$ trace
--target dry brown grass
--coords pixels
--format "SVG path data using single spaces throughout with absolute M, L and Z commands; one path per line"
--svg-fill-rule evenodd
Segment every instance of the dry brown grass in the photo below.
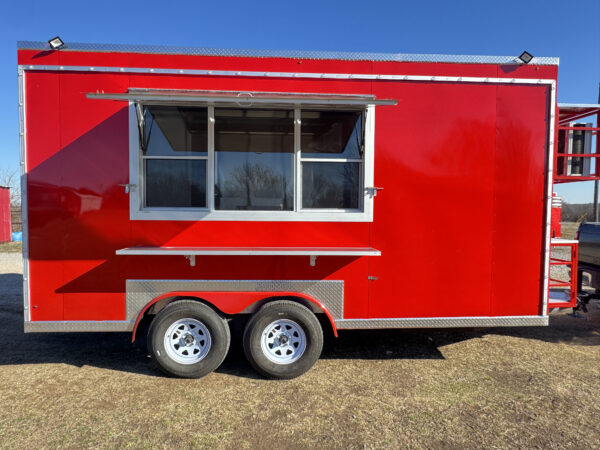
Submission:
M 328 338 L 322 358 L 306 376 L 290 381 L 268 381 L 258 378 L 245 360 L 239 345 L 234 345 L 221 369 L 199 381 L 166 378 L 153 368 L 143 348 L 130 345 L 127 334 L 22 334 L 21 274 L 0 274 L 0 321 L 3 331 L 0 337 L 0 447 L 8 448 L 66 447 L 137 448 L 262 448 L 267 447 L 370 448 L 377 447 L 400 448 L 563 447 L 598 448 L 600 440 L 600 308 L 592 303 L 588 317 L 579 319 L 562 312 L 551 317 L 551 327 L 517 329 L 393 331 L 367 331 L 343 332 L 339 339 Z
M 561 222 L 561 237 L 565 239 L 574 239 L 575 234 L 578 229 L 579 225 L 579 223 L 573 222 Z
M 0 253 L 13 253 L 17 252 L 17 253 L 22 251 L 22 243 L 20 242 L 2 242 L 4 243 L 0 243 Z

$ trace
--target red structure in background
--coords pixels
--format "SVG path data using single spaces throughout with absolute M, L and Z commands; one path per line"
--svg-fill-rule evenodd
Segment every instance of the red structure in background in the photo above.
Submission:
M 7 187 L 0 187 L 0 242 L 6 242 L 11 241 L 11 222 L 10 199 L 10 189 Z
M 552 198 L 551 221 L 551 238 L 561 238 L 561 231 L 562 209 L 562 198 L 555 193 L 553 193 Z

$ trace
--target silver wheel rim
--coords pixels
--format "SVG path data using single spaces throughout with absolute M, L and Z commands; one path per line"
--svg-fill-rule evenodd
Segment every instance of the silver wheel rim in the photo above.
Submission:
M 209 331 L 203 323 L 195 319 L 189 318 L 184 318 L 176 321 L 168 328 L 164 336 L 164 346 L 168 356 L 177 363 L 184 364 L 193 364 L 198 362 L 205 358 L 211 347 L 211 336 Z
M 293 321 L 286 319 L 281 319 L 270 323 L 263 331 L 261 338 L 261 348 L 265 356 L 272 362 L 278 364 L 290 364 L 298 360 L 304 353 L 306 349 L 306 336 L 304 331 L 300 325 Z

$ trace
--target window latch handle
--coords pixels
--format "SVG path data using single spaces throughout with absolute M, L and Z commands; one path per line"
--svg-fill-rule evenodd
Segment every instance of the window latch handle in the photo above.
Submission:
M 118 186 L 124 187 L 124 190 L 126 194 L 129 194 L 132 188 L 134 188 L 138 186 L 135 184 L 118 184 Z
M 365 189 L 367 192 L 371 197 L 375 197 L 377 194 L 377 192 L 384 189 L 383 187 L 366 187 Z

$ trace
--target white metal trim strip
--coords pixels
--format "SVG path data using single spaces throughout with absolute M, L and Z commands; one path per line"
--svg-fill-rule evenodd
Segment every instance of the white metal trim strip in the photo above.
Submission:
M 372 222 L 374 217 L 374 194 L 372 195 L 368 193 L 367 188 L 375 186 L 374 181 L 374 169 L 375 139 L 375 106 L 371 105 L 367 107 L 366 116 L 364 126 L 364 144 L 365 148 L 364 155 L 364 161 L 362 169 L 363 179 L 363 187 L 367 195 L 363 195 L 363 209 L 368 215 L 368 221 Z
M 215 119 L 215 110 L 214 106 L 208 106 L 207 111 L 208 118 L 207 123 L 207 135 L 208 139 L 207 146 L 207 151 L 208 157 L 206 171 L 206 193 L 207 197 L 206 214 L 215 209 L 215 182 L 216 176 L 215 169 L 216 165 L 215 146 L 215 131 L 214 127 Z M 142 187 L 145 193 L 145 186 Z M 129 151 L 136 151 L 134 149 Z
M 386 318 L 364 319 L 343 319 L 334 321 L 338 329 L 375 329 L 398 328 L 448 328 L 471 327 L 495 327 L 518 326 L 547 326 L 549 322 L 549 316 L 478 316 L 474 317 L 438 317 L 416 318 Z
M 298 78 L 331 79 L 383 80 L 410 81 L 463 82 L 510 84 L 549 84 L 556 82 L 552 79 L 516 78 L 482 77 L 440 76 L 416 75 L 378 74 L 354 74 L 332 73 L 286 72 L 240 71 L 223 70 L 152 68 L 93 66 L 69 66 L 47 65 L 19 65 L 24 70 L 49 71 L 77 71 L 81 72 L 140 73 L 183 75 L 200 75 L 233 77 L 237 76 L 244 77 Z
M 552 238 L 551 241 L 552 244 L 577 244 L 578 242 L 578 240 L 574 240 L 558 238 Z
M 381 251 L 371 248 L 325 248 L 321 247 L 309 248 L 256 248 L 240 247 L 222 248 L 200 247 L 196 248 L 192 247 L 188 248 L 162 247 L 130 247 L 116 250 L 116 255 L 162 255 L 166 256 L 173 255 L 239 255 L 262 256 L 268 255 L 291 256 L 301 255 L 306 256 L 381 256 Z
M 128 332 L 133 331 L 135 321 L 35 321 L 24 323 L 24 333 L 41 332 Z
M 547 316 L 548 312 L 549 283 L 550 273 L 550 262 L 551 226 L 551 218 L 553 183 L 554 144 L 555 134 L 556 96 L 556 83 L 554 80 L 550 85 L 550 97 L 549 114 L 550 118 L 547 157 L 548 165 L 546 177 L 547 186 L 546 199 L 546 223 L 545 246 L 543 290 L 542 297 L 542 316 Z
M 26 133 L 27 129 L 26 122 L 26 112 L 25 71 L 18 67 L 18 84 L 19 130 L 20 154 L 20 173 L 21 195 L 22 236 L 23 279 L 24 322 L 27 323 L 31 320 L 29 274 L 29 252 L 28 213 L 27 169 L 26 146 Z
M 165 208 L 161 210 L 155 208 L 151 209 L 146 208 L 140 210 L 140 206 L 136 206 L 137 209 L 130 209 L 130 220 L 137 220 L 170 221 L 174 220 L 185 221 L 200 221 L 204 220 L 215 221 L 241 221 L 280 222 L 372 222 L 372 211 L 349 211 L 341 209 L 337 210 L 313 210 L 301 209 L 297 211 L 274 211 L 216 210 L 185 208 L 178 210 Z M 369 198 L 365 198 L 365 204 L 369 203 Z
M 129 211 L 135 211 L 140 209 L 142 204 L 142 200 L 140 197 L 142 182 L 141 178 L 143 159 L 139 155 L 140 151 L 139 130 L 136 107 L 134 102 L 129 102 L 129 178 L 127 182 L 129 185 Z M 139 149 L 134 155 L 131 150 L 133 148 Z
M 299 106 L 294 107 L 294 188 L 294 212 L 297 213 L 302 210 L 302 175 L 301 140 L 301 128 L 302 124 L 301 119 L 301 110 Z

